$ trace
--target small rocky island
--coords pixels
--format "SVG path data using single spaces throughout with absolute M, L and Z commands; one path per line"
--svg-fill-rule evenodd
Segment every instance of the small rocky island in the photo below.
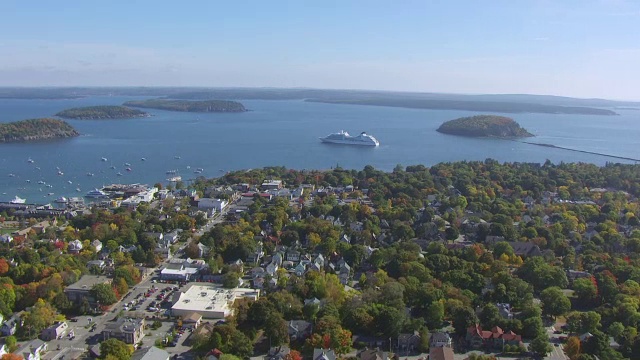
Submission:
M 464 117 L 448 121 L 442 124 L 436 131 L 447 134 L 473 137 L 517 138 L 534 136 L 512 119 L 508 117 L 493 115 L 476 115 L 478 116 Z
M 148 99 L 150 100 L 136 101 L 129 101 L 123 104 L 125 106 L 156 109 L 172 111 L 191 112 L 234 112 L 232 113 L 248 111 L 241 103 L 233 101 L 219 100 L 210 100 L 196 101 L 161 99 Z
M 49 118 L 40 118 L 38 119 L 32 119 L 0 124 L 0 143 L 13 142 L 31 141 L 51 139 L 62 138 L 75 137 L 80 135 L 74 128 L 65 121 Z
M 125 119 L 145 117 L 150 117 L 148 113 L 135 109 L 128 108 L 123 106 L 90 106 L 88 107 L 83 107 L 67 109 L 55 114 L 59 117 L 69 119 L 89 120 L 96 119 Z

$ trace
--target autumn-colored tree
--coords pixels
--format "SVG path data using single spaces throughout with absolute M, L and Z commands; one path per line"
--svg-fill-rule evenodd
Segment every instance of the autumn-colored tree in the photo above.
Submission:
M 3 355 L 0 358 L 0 360 L 24 360 L 24 358 L 18 354 L 8 353 Z
M 284 360 L 302 360 L 302 357 L 300 352 L 296 350 L 291 350 L 289 354 L 285 355 Z
M 0 258 L 0 276 L 4 276 L 9 270 L 9 263 L 4 258 Z
M 581 345 L 580 341 L 578 337 L 572 336 L 567 339 L 567 343 L 564 346 L 564 351 L 569 358 L 571 360 L 577 360 L 581 352 Z

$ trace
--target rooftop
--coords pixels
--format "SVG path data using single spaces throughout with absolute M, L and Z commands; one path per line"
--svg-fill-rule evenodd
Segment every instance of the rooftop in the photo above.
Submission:
M 142 348 L 134 352 L 131 358 L 133 360 L 167 360 L 170 356 L 168 352 L 162 349 L 153 346 L 145 348 Z
M 111 280 L 105 276 L 97 275 L 83 275 L 77 282 L 66 287 L 65 290 L 89 290 L 95 285 L 100 284 L 109 283 Z
M 172 310 L 190 311 L 197 312 L 230 312 L 230 307 L 236 299 L 247 297 L 257 299 L 259 295 L 259 290 L 244 288 L 225 289 L 218 285 L 209 283 L 193 283 L 180 294 L 178 299 L 172 307 Z

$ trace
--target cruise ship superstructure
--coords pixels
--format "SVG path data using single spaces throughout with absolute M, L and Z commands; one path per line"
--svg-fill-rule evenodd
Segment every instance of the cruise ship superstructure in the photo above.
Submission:
M 343 130 L 337 133 L 333 133 L 325 137 L 320 138 L 321 141 L 325 143 L 330 143 L 350 145 L 373 146 L 379 146 L 378 140 L 374 137 L 363 132 L 357 136 L 352 136 L 346 131 Z

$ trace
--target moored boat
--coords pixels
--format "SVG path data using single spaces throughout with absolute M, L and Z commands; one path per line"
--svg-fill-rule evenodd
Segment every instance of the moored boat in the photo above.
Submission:
M 328 136 L 320 138 L 323 143 L 329 143 L 349 145 L 370 146 L 379 146 L 378 140 L 374 137 L 363 132 L 357 136 L 351 136 L 347 131 L 341 130 L 340 132 L 336 133 L 329 134 Z

